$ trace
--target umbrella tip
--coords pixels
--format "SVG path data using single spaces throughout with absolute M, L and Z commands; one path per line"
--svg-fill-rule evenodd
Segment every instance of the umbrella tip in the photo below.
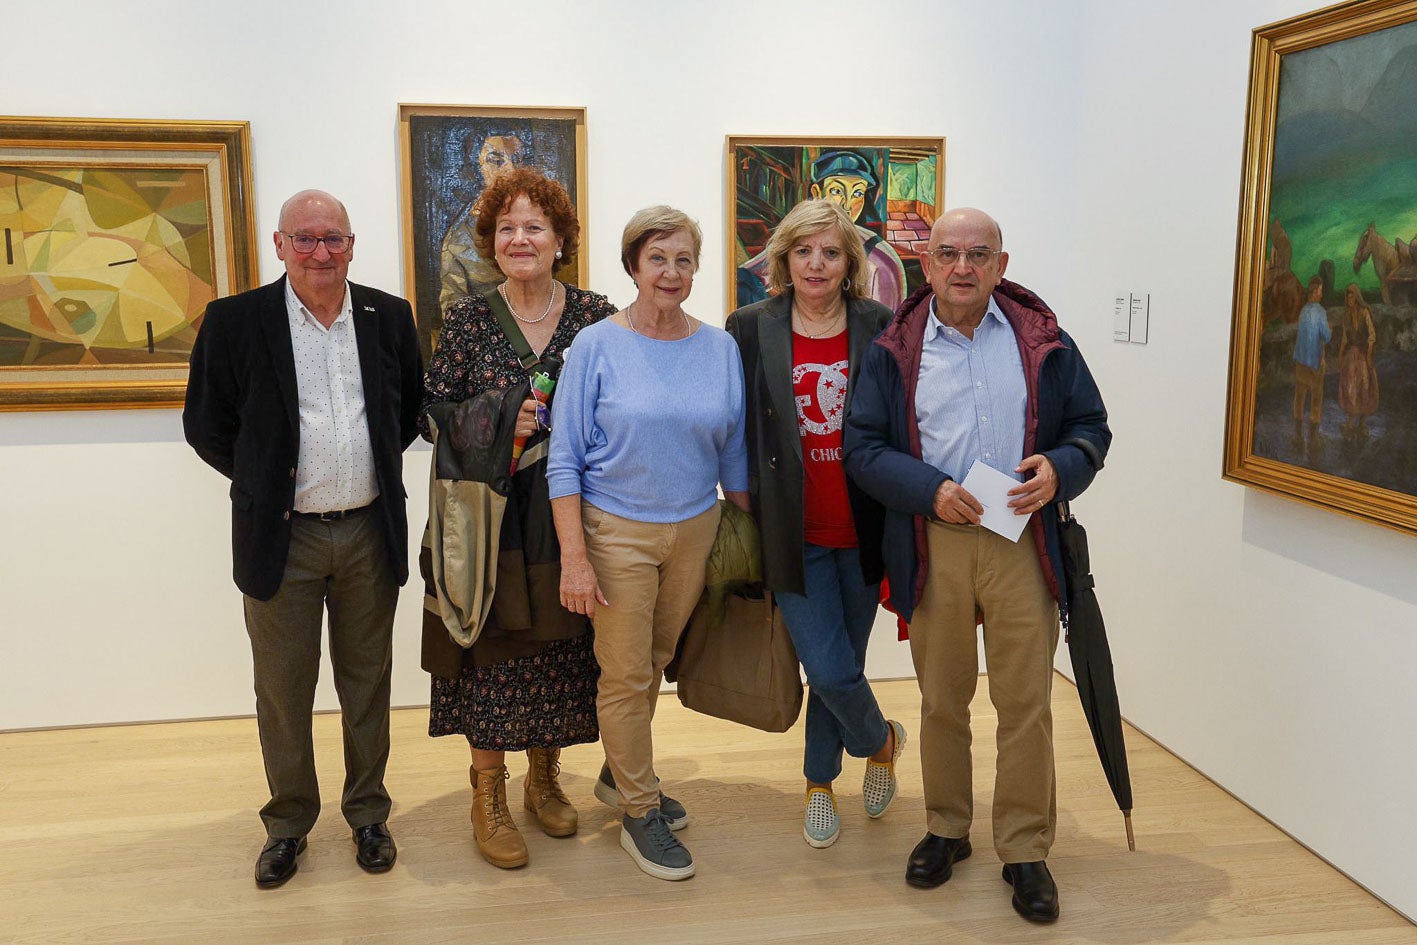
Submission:
M 1127 843 L 1129 852 L 1135 852 L 1136 848 L 1135 843 L 1135 839 L 1131 815 L 1131 810 L 1121 812 L 1123 813 L 1127 839 Z

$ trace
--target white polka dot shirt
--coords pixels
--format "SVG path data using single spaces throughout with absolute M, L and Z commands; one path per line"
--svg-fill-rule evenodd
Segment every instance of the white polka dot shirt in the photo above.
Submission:
M 322 512 L 358 508 L 370 504 L 379 494 L 368 427 L 365 400 L 349 291 L 347 285 L 341 312 L 328 330 L 304 307 L 287 281 L 286 300 L 296 370 L 299 410 L 299 448 L 294 509 L 301 512 Z

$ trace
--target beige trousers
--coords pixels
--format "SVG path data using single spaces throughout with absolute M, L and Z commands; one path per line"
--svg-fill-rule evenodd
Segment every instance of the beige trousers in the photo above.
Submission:
M 1052 661 L 1058 638 L 1058 612 L 1046 583 L 1030 531 L 1013 543 L 982 527 L 931 522 L 927 526 L 929 576 L 910 625 L 910 643 L 922 699 L 920 751 L 929 833 L 956 838 L 968 835 L 973 814 L 970 709 L 978 678 L 976 611 L 982 613 L 989 695 L 997 713 L 997 765 L 993 805 L 993 839 L 996 852 L 1005 864 L 1045 860 L 1053 842 L 1056 818 L 1051 706 Z
M 582 501 L 582 517 L 587 553 L 608 606 L 597 605 L 594 620 L 594 649 L 601 673 L 598 684 L 597 711 L 603 750 L 618 787 L 622 811 L 636 818 L 659 806 L 659 791 L 654 769 L 651 725 L 664 668 L 674 656 L 677 643 L 703 590 L 707 560 L 715 538 L 720 513 L 717 504 L 700 515 L 679 523 L 642 523 L 613 515 Z

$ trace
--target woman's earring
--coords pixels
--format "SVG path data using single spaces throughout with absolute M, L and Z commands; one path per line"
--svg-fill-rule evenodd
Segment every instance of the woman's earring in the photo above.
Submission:
M 559 248 L 555 253 L 555 258 L 559 260 L 563 255 L 562 251 Z
M 851 280 L 848 278 L 844 278 L 842 287 L 844 292 L 849 290 L 851 286 Z

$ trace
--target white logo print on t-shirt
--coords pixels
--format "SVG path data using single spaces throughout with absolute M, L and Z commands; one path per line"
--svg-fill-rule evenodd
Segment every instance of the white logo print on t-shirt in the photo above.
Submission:
M 843 359 L 832 364 L 804 363 L 794 367 L 792 378 L 794 387 L 811 374 L 817 374 L 816 395 L 800 395 L 795 397 L 799 422 L 799 435 L 813 434 L 820 435 L 835 433 L 841 429 L 846 396 L 848 360 Z M 806 410 L 815 399 L 822 419 L 809 417 Z

